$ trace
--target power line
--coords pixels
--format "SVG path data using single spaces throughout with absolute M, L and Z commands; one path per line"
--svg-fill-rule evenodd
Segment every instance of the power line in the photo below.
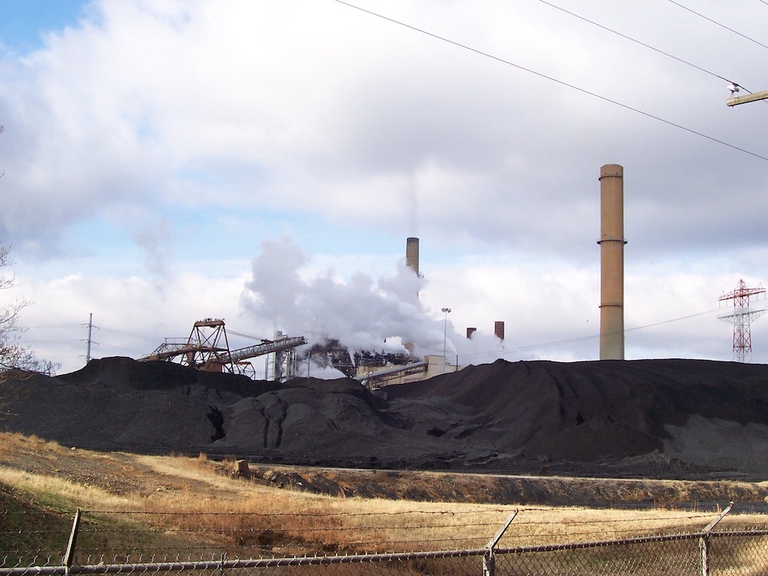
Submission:
M 249 339 L 256 341 L 264 341 L 267 339 L 241 332 L 231 328 L 227 328 L 227 333 L 233 335 Z
M 107 327 L 100 327 L 101 330 L 118 334 L 140 340 L 151 341 L 155 341 L 157 338 L 154 336 L 143 335 L 134 333 L 131 333 Z
M 675 60 L 681 63 L 710 75 L 726 82 L 735 84 L 735 82 L 723 76 L 655 47 L 651 45 L 622 33 L 616 30 L 549 2 L 545 0 L 539 0 L 541 3 L 609 32 L 660 54 Z M 739 84 L 740 87 L 750 94 L 751 92 Z M 766 2 L 768 5 L 768 0 L 760 0 Z
M 625 332 L 639 330 L 679 321 L 714 313 L 720 311 L 720 309 L 714 309 L 708 311 L 697 313 L 692 314 L 676 318 L 670 319 L 636 327 L 625 329 Z
M 768 45 L 762 43 L 725 25 L 692 9 L 681 4 L 674 0 L 667 0 L 671 3 L 695 15 L 712 23 L 737 35 L 762 47 L 768 49 Z
M 597 334 L 592 334 L 578 337 L 543 343 L 502 350 L 502 356 L 515 352 L 519 352 L 561 345 L 571 343 L 597 339 L 601 335 Z M 706 311 L 652 323 L 625 329 L 624 332 L 636 331 L 662 325 L 689 319 L 710 314 L 721 311 L 721 308 Z M 498 351 L 496 350 L 489 350 L 487 351 L 463 355 L 463 359 L 487 355 Z
M 748 150 L 685 126 L 618 101 L 575 85 L 523 66 L 494 55 L 417 27 L 349 3 L 342 0 L 335 0 L 336 2 L 346 6 L 447 43 L 501 63 L 529 73 L 550 81 L 628 110 L 684 131 L 762 160 L 768 161 L 768 157 Z
M 38 330 L 36 329 L 57 330 L 66 329 L 70 330 L 78 327 L 87 326 L 87 323 L 84 324 L 62 323 L 56 324 L 34 324 L 28 325 L 28 328 Z M 105 332 L 109 332 L 118 334 L 141 340 L 150 341 L 154 341 L 158 338 L 154 336 L 143 335 L 124 331 L 104 326 L 99 326 L 98 329 Z M 95 325 L 94 328 L 98 328 Z
M 702 67 L 692 63 L 674 55 L 617 31 L 609 27 L 589 19 L 545 0 L 538 0 L 544 4 L 602 29 L 630 41 L 654 51 L 707 74 L 729 83 L 731 85 L 737 87 L 736 92 L 739 88 L 749 94 L 753 94 L 753 92 L 736 82 Z M 759 0 L 765 2 L 768 6 L 768 0 Z M 768 99 L 762 102 L 768 104 Z

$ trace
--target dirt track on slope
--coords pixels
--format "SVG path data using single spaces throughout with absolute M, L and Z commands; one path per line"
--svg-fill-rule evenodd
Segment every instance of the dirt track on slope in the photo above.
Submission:
M 768 484 L 731 481 L 686 481 L 507 476 L 490 474 L 460 474 L 448 472 L 422 472 L 358 470 L 251 464 L 243 480 L 277 488 L 343 497 L 381 498 L 395 500 L 456 502 L 485 504 L 552 505 L 621 508 L 675 507 L 695 505 L 698 510 L 713 508 L 735 500 L 755 512 L 768 513 L 768 505 L 764 500 L 768 494 Z M 113 495 L 149 497 L 158 492 L 178 491 L 222 499 L 235 498 L 237 494 L 173 470 L 173 464 L 160 471 L 141 456 L 125 453 L 105 453 L 64 447 L 36 439 L 0 433 L 0 466 L 24 471 L 34 475 L 60 478 L 79 485 L 100 488 Z M 219 462 L 196 459 L 195 464 L 227 476 L 236 476 L 233 462 Z M 178 470 L 183 470 L 184 462 L 175 465 Z

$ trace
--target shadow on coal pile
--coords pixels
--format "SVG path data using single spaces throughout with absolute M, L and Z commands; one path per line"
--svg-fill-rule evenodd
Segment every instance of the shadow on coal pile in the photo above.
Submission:
M 96 360 L 80 371 L 51 378 L 38 375 L 11 380 L 0 392 L 0 406 L 5 413 L 2 428 L 85 448 L 150 453 L 198 453 L 245 458 L 253 462 L 381 469 L 444 470 L 513 474 L 675 478 L 763 478 L 768 472 L 768 366 L 697 360 L 653 360 L 558 363 L 547 361 L 494 362 L 412 384 L 393 386 L 371 393 L 355 380 L 296 379 L 283 384 L 251 380 L 241 376 L 200 372 L 170 363 L 136 361 L 119 357 Z

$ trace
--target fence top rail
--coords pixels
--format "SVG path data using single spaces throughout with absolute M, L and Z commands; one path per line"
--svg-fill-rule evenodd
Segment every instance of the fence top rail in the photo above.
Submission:
M 70 567 L 60 566 L 0 568 L 0 576 L 51 576 L 69 574 L 106 574 L 140 572 L 155 572 L 205 570 L 273 567 L 385 562 L 435 558 L 450 558 L 480 556 L 486 555 L 487 549 L 468 549 L 464 550 L 388 553 L 355 554 L 332 556 L 316 556 L 261 558 L 226 560 L 226 556 L 220 560 L 194 561 L 177 561 L 152 563 L 75 565 Z
M 621 539 L 571 543 L 538 545 L 498 548 L 494 549 L 497 554 L 509 554 L 539 552 L 545 552 L 561 550 L 568 550 L 612 546 L 632 544 L 640 544 L 657 542 L 698 539 L 706 535 L 703 531 L 694 533 L 687 533 L 664 535 L 650 536 Z M 755 534 L 752 532 L 747 532 L 747 534 Z
M 759 528 L 761 529 L 728 530 L 723 530 L 716 532 L 712 532 L 707 535 L 711 538 L 716 537 L 728 537 L 732 536 L 737 537 L 762 536 L 768 535 L 768 529 Z
M 387 553 L 372 553 L 328 556 L 282 557 L 239 559 L 228 560 L 224 554 L 219 560 L 214 559 L 202 561 L 176 561 L 141 563 L 105 564 L 38 566 L 17 566 L 10 568 L 0 568 L 0 576 L 58 576 L 82 574 L 114 574 L 138 572 L 160 572 L 272 567 L 385 562 L 412 560 L 416 559 L 473 557 L 484 556 L 490 552 L 487 548 L 474 549 Z M 768 528 L 736 531 L 685 533 L 588 542 L 497 548 L 492 551 L 496 554 L 516 554 L 592 548 L 671 541 L 690 540 L 705 538 L 767 536 Z

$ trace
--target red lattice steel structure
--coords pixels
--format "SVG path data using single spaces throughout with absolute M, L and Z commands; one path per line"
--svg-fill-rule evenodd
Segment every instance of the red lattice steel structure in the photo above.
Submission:
M 750 310 L 750 297 L 767 293 L 761 284 L 753 288 L 748 288 L 741 278 L 736 288 L 731 292 L 722 294 L 719 298 L 719 302 L 733 301 L 733 312 L 717 318 L 733 323 L 733 360 L 740 362 L 748 362 L 752 352 L 751 329 L 751 320 L 765 314 L 767 309 Z

